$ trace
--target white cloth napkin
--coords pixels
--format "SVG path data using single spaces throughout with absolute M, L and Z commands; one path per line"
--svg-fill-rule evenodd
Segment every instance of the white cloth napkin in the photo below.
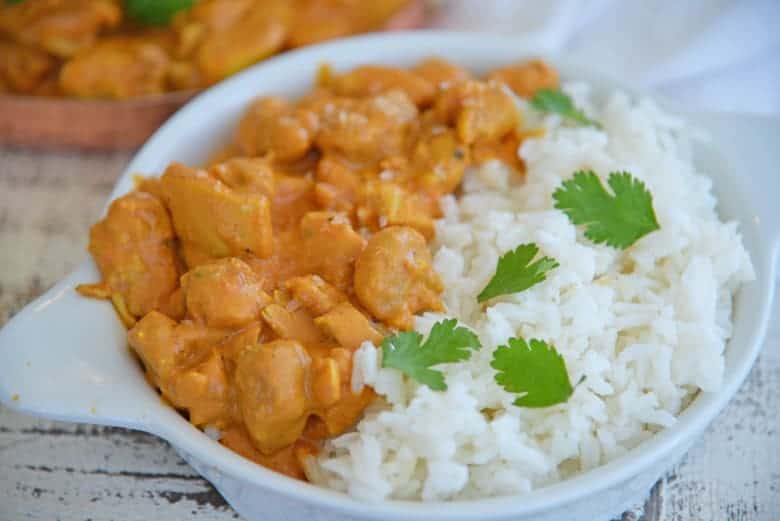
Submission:
M 689 106 L 712 110 L 780 116 L 780 0 L 442 0 L 432 25 L 442 28 L 507 34 L 530 39 L 548 53 L 561 53 L 581 63 L 589 63 L 610 75 L 636 85 L 652 89 Z

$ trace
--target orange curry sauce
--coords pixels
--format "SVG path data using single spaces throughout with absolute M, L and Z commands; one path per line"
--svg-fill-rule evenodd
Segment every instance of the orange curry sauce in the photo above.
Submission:
M 204 169 L 173 162 L 160 178 L 140 178 L 136 190 L 114 201 L 104 219 L 92 227 L 89 248 L 102 274 L 102 282 L 77 288 L 85 296 L 110 299 L 127 328 L 129 344 L 141 359 L 150 382 L 197 427 L 216 427 L 222 434 L 220 442 L 257 463 L 304 480 L 304 457 L 316 453 L 319 442 L 351 429 L 375 395 L 369 387 L 357 395 L 351 390 L 352 354 L 364 340 L 379 343 L 389 331 L 411 329 L 416 312 L 444 309 L 439 297 L 443 287 L 434 269 L 427 243 L 434 236 L 434 220 L 440 216 L 439 198 L 456 191 L 467 167 L 492 158 L 502 159 L 521 175 L 524 168 L 516 153 L 521 139 L 519 110 L 510 89 L 522 96 L 559 83 L 556 72 L 537 60 L 491 72 L 488 82 L 474 79 L 467 71 L 439 59 L 429 59 L 408 70 L 381 66 L 363 66 L 341 75 L 321 71 L 318 88 L 297 101 L 270 96 L 254 101 L 238 126 L 233 144 Z

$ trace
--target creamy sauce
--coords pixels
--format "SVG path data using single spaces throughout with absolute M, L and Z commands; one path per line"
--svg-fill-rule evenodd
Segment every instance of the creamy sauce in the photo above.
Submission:
M 317 441 L 343 433 L 354 425 L 375 396 L 370 387 L 355 395 L 351 390 L 352 355 L 365 340 L 378 345 L 389 330 L 411 330 L 415 313 L 444 310 L 439 296 L 444 288 L 433 268 L 427 243 L 434 235 L 433 221 L 440 216 L 439 198 L 455 192 L 467 167 L 494 158 L 503 159 L 522 176 L 523 166 L 515 153 L 524 136 L 515 99 L 502 82 L 473 80 L 468 72 L 440 60 L 429 60 L 410 70 L 368 65 L 340 75 L 323 71 L 318 89 L 298 101 L 266 97 L 253 103 L 237 128 L 235 142 L 204 169 L 172 163 L 159 179 L 139 179 L 136 190 L 113 202 L 106 217 L 91 228 L 90 249 L 102 273 L 102 282 L 77 288 L 86 296 L 110 299 L 129 330 L 128 341 L 143 363 L 150 382 L 196 426 L 220 429 L 222 443 L 254 461 L 294 477 L 303 478 L 301 459 L 317 451 Z M 527 70 L 537 79 L 540 65 L 534 62 L 501 70 L 514 82 Z

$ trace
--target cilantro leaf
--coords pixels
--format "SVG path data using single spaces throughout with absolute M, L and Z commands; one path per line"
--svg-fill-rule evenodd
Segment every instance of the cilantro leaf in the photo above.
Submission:
M 515 406 L 537 408 L 546 407 L 565 402 L 572 394 L 574 390 L 569 380 L 569 376 L 562 356 L 550 345 L 541 340 L 533 339 L 528 343 L 522 338 L 510 338 L 507 344 L 497 348 L 493 355 L 491 366 L 498 371 L 495 377 L 496 382 L 509 393 L 524 393 L 513 402 Z
M 533 263 L 529 264 L 539 251 L 538 246 L 532 242 L 518 246 L 515 250 L 506 253 L 499 258 L 495 274 L 477 297 L 478 303 L 497 296 L 519 292 L 545 280 L 547 272 L 559 266 L 558 262 L 553 258 L 545 256 Z
M 567 94 L 560 90 L 556 89 L 538 89 L 530 101 L 531 106 L 537 110 L 543 112 L 556 113 L 567 119 L 571 120 L 581 125 L 590 125 L 596 127 L 600 127 L 599 123 L 587 117 L 583 110 L 578 108 Z
M 188 9 L 195 3 L 195 0 L 125 0 L 125 8 L 129 16 L 140 22 L 151 25 L 166 25 L 177 12 Z
M 650 232 L 660 229 L 652 204 L 652 197 L 643 182 L 633 177 L 628 172 L 614 172 L 609 174 L 608 183 L 615 195 L 608 193 L 597 176 L 593 171 L 579 171 L 574 174 L 573 178 L 565 181 L 553 194 L 556 208 L 562 210 L 575 225 L 586 225 L 585 237 L 598 244 L 604 243 L 615 248 L 625 249 Z
M 14 5 L 20 3 L 21 3 L 22 0 L 5 0 L 5 4 L 8 5 Z
M 457 327 L 456 319 L 448 319 L 435 323 L 424 343 L 422 335 L 414 331 L 400 332 L 385 338 L 381 345 L 383 353 L 382 366 L 397 369 L 412 378 L 436 391 L 442 391 L 447 389 L 443 373 L 429 368 L 436 365 L 470 359 L 471 353 L 470 349 L 479 349 L 481 345 L 476 335 L 466 327 Z

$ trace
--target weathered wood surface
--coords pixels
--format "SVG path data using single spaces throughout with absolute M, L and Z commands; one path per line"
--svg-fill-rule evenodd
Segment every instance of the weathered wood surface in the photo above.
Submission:
M 146 434 L 119 429 L 44 421 L 16 414 L 0 407 L 0 521 L 31 520 L 107 520 L 146 521 L 156 519 L 199 519 L 220 521 L 238 518 L 211 486 L 182 461 L 166 443 Z M 658 483 L 642 509 L 623 515 L 624 521 L 654 520 L 773 521 L 780 519 L 780 321 L 774 320 L 761 358 L 737 396 L 682 462 Z M 0 325 L 84 258 L 88 227 L 98 215 L 107 195 L 130 156 L 122 155 L 45 154 L 0 148 Z

